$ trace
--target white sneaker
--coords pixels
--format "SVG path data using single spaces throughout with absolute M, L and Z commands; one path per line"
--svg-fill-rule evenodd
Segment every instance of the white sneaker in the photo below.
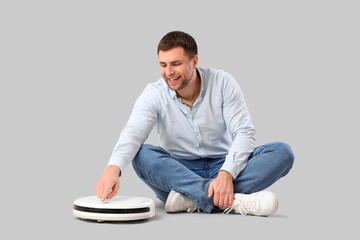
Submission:
M 267 191 L 261 191 L 255 193 L 249 194 L 245 194 L 235 193 L 234 201 L 232 206 L 226 209 L 225 209 L 224 213 L 228 214 L 229 212 L 233 211 L 242 215 L 247 215 L 247 214 L 251 215 L 262 216 L 268 216 L 272 214 L 277 211 L 278 205 L 278 200 L 276 196 L 273 192 Z
M 193 212 L 197 210 L 199 212 L 200 210 L 198 206 L 191 200 L 185 196 L 180 193 L 177 192 L 173 190 L 169 193 L 167 200 L 165 204 L 165 211 L 171 213 L 188 211 L 186 212 Z

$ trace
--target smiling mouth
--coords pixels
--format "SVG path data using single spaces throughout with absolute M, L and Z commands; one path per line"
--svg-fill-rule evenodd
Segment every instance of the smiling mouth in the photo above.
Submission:
M 182 76 L 178 76 L 178 77 L 173 78 L 169 78 L 167 79 L 171 82 L 174 82 L 180 78 Z

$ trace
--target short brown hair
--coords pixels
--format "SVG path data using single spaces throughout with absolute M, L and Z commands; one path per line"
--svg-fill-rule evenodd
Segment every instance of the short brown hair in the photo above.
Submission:
M 160 50 L 165 51 L 167 51 L 175 47 L 176 47 L 180 46 L 184 48 L 185 52 L 189 57 L 191 59 L 196 55 L 198 54 L 198 51 L 196 42 L 193 37 L 188 34 L 184 32 L 178 31 L 174 31 L 167 33 L 160 41 L 158 45 L 157 52 L 158 55 Z

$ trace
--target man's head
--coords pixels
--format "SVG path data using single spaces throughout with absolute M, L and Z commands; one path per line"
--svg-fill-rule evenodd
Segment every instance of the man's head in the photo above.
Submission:
M 188 34 L 184 32 L 178 31 L 174 31 L 167 33 L 160 41 L 158 45 L 157 52 L 159 55 L 159 51 L 167 51 L 175 47 L 182 47 L 187 55 L 191 59 L 196 55 L 198 54 L 198 51 L 196 42 L 193 37 Z
M 193 81 L 194 82 L 196 78 L 196 68 L 198 60 L 197 53 L 197 45 L 194 39 L 188 34 L 183 32 L 178 31 L 174 31 L 165 35 L 160 41 L 158 45 L 158 53 L 160 65 L 161 74 L 166 83 L 168 84 L 169 88 L 179 93 L 179 91 L 188 91 L 189 85 Z

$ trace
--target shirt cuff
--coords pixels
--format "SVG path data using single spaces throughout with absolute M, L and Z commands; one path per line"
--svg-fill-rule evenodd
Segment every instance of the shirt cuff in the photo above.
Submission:
M 233 177 L 235 180 L 240 173 L 245 167 L 247 163 L 247 161 L 239 161 L 235 163 L 234 160 L 235 159 L 231 156 L 232 154 L 226 156 L 226 157 L 225 161 L 220 170 L 224 170 L 230 173 Z
M 117 159 L 115 156 L 112 156 L 109 161 L 107 165 L 107 166 L 112 165 L 118 166 L 120 169 L 120 176 L 121 174 L 129 163 L 128 162 Z
M 228 162 L 224 162 L 224 163 L 220 170 L 224 170 L 228 172 L 232 175 L 232 176 L 234 180 L 237 176 L 236 172 L 235 172 L 233 164 Z

